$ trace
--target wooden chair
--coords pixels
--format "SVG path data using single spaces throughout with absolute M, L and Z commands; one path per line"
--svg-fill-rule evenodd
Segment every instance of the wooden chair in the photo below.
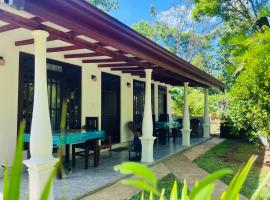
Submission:
M 111 136 L 106 136 L 105 141 L 104 140 L 100 146 L 100 151 L 102 149 L 110 151 L 109 152 L 110 157 L 112 157 L 112 145 Z
M 76 156 L 80 156 L 85 158 L 85 169 L 88 169 L 88 165 L 89 159 L 90 156 L 94 156 L 94 167 L 97 167 L 99 163 L 100 148 L 99 147 L 98 140 L 94 141 L 95 140 L 89 140 L 82 143 L 74 144 L 72 146 L 72 165 L 74 168 L 75 164 Z M 98 130 L 98 117 L 86 117 L 86 123 L 85 128 L 87 131 L 91 131 Z M 76 152 L 76 149 L 80 149 L 83 151 L 80 151 Z
M 134 137 L 133 142 L 133 148 L 129 150 L 129 159 L 131 159 L 131 152 L 134 152 L 135 154 L 135 158 L 139 158 L 141 155 L 141 142 L 139 138 L 142 135 L 141 132 L 140 128 L 137 125 L 137 124 L 131 121 L 127 123 L 128 128 L 132 131 Z

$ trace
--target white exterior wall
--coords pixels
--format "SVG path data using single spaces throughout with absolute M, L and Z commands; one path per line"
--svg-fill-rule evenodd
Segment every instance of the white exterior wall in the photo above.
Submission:
M 82 125 L 85 125 L 85 117 L 90 116 L 98 116 L 99 118 L 99 127 L 101 127 L 101 71 L 96 67 L 91 66 L 87 65 L 83 65 L 82 68 L 82 108 L 81 106 L 82 112 Z M 97 79 L 96 81 L 91 80 L 91 75 L 95 75 Z
M 127 124 L 129 121 L 133 121 L 133 80 L 132 76 L 128 74 L 125 74 L 121 76 L 121 112 L 120 119 L 121 123 L 120 127 L 121 135 L 121 142 L 127 142 L 133 140 L 133 133 L 128 129 Z M 131 85 L 130 87 L 126 86 L 128 81 Z
M 0 66 L 0 95 L 1 93 L 0 100 L 0 165 L 5 165 L 6 162 L 11 163 L 15 148 L 16 144 L 17 134 L 17 120 L 18 98 L 18 75 L 19 57 L 19 53 L 14 46 L 14 43 L 9 42 L 0 40 L 0 56 L 4 57 L 6 63 L 4 66 Z
M 0 47 L 6 47 L 4 48 L 0 48 L 0 56 L 3 56 L 6 61 L 5 66 L 0 66 L 0 92 L 1 96 L 0 101 L 0 165 L 5 165 L 6 161 L 11 164 L 16 145 L 17 133 L 17 123 L 18 101 L 18 88 L 19 66 L 19 53 L 20 51 L 33 54 L 33 46 L 31 45 L 19 47 L 15 47 L 14 42 L 15 41 L 9 42 L 0 38 Z M 121 143 L 127 142 L 133 140 L 133 135 L 127 128 L 127 122 L 133 120 L 133 79 L 144 81 L 142 78 L 132 76 L 129 74 L 122 74 L 119 72 L 113 72 L 107 69 L 101 69 L 97 67 L 97 64 L 82 64 L 81 59 L 64 59 L 63 54 L 53 53 L 47 53 L 48 58 L 80 66 L 82 67 L 82 125 L 84 125 L 86 116 L 99 116 L 100 126 L 101 128 L 101 73 L 102 71 L 120 76 L 121 82 L 120 90 L 121 98 L 120 133 Z M 155 88 L 155 115 L 158 120 L 158 85 L 165 85 L 153 81 Z M 91 75 L 95 75 L 98 79 L 95 81 L 91 80 Z M 127 87 L 127 82 L 131 83 L 131 87 Z

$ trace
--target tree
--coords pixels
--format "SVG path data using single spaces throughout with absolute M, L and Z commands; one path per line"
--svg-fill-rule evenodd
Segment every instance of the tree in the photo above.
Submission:
M 192 9 L 191 5 L 183 4 L 182 1 L 176 1 L 175 5 L 166 11 L 158 12 L 152 4 L 150 7 L 151 16 L 155 17 L 155 21 L 151 23 L 143 20 L 131 26 L 137 31 L 146 37 L 165 47 L 167 49 L 178 56 L 190 62 L 201 69 L 215 76 L 218 76 L 220 68 L 215 61 L 217 59 L 213 49 L 214 45 L 213 43 L 218 32 L 205 33 L 201 33 L 197 30 L 199 26 L 191 17 L 191 13 Z M 203 92 L 195 89 L 189 90 L 190 108 L 191 114 L 195 116 L 202 115 L 203 113 Z M 181 116 L 183 111 L 183 88 L 175 87 L 171 90 L 172 94 L 172 107 L 173 111 L 176 116 Z
M 234 39 L 233 45 L 240 46 L 243 50 L 234 52 L 234 62 L 243 64 L 243 70 L 236 79 L 235 83 L 232 87 L 230 94 L 229 115 L 234 123 L 239 129 L 243 129 L 252 135 L 258 137 L 266 136 L 266 137 L 270 138 L 270 106 L 269 102 L 270 96 L 270 68 L 269 64 L 270 58 L 270 27 L 264 27 L 264 31 L 255 33 L 254 35 L 245 38 L 241 37 L 238 37 L 238 43 Z
M 193 16 L 196 20 L 203 20 L 201 19 L 207 16 L 208 17 L 220 17 L 226 22 L 232 22 L 230 21 L 240 22 L 244 21 L 250 24 L 254 22 L 254 19 L 258 17 L 259 11 L 261 9 L 266 5 L 267 1 L 268 0 L 194 0 L 195 6 L 192 12 Z
M 211 46 L 211 40 L 215 37 L 211 34 L 200 34 L 196 33 L 196 29 L 195 22 L 191 18 L 191 7 L 185 5 L 179 4 L 180 0 L 179 2 L 169 9 L 165 11 L 158 13 L 155 9 L 153 5 L 151 5 L 151 14 L 155 17 L 155 21 L 152 23 L 147 22 L 143 20 L 133 25 L 132 28 L 134 29 L 149 39 L 150 39 L 163 46 L 170 51 L 176 55 L 190 62 L 191 62 L 196 55 L 200 52 L 205 51 L 210 51 L 209 47 Z M 203 69 L 205 67 L 199 67 Z
M 91 4 L 96 6 L 106 12 L 110 11 L 112 9 L 117 9 L 119 7 L 119 3 L 118 0 L 88 0 L 89 4 L 90 2 Z
M 201 21 L 217 18 L 223 20 L 218 29 L 220 35 L 218 45 L 216 45 L 217 63 L 222 66 L 221 70 L 222 74 L 222 79 L 226 84 L 228 89 L 230 89 L 234 83 L 235 79 L 235 74 L 238 70 L 238 66 L 234 62 L 231 55 L 231 51 L 235 48 L 230 43 L 231 38 L 235 37 L 235 35 L 241 35 L 250 34 L 258 29 L 254 24 L 258 18 L 262 15 L 262 11 L 267 10 L 267 0 L 193 0 L 195 5 L 192 11 L 193 18 L 197 21 Z

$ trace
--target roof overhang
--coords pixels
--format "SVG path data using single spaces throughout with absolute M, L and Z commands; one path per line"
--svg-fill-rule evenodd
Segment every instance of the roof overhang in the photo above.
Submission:
M 74 46 L 69 48 L 87 48 L 92 50 L 98 54 L 108 56 L 110 60 L 102 60 L 105 61 L 122 61 L 128 64 L 122 71 L 125 73 L 130 73 L 134 75 L 144 76 L 143 70 L 146 68 L 153 68 L 154 71 L 153 78 L 167 83 L 171 85 L 181 85 L 185 82 L 190 82 L 190 85 L 196 87 L 215 87 L 224 90 L 224 84 L 220 81 L 173 54 L 135 31 L 122 23 L 83 0 L 15 0 L 16 4 L 20 6 L 25 11 L 38 17 L 39 20 L 33 19 L 29 19 L 24 22 L 19 18 L 15 18 L 16 22 L 11 18 L 6 17 L 2 21 L 7 21 L 17 26 L 23 27 L 30 30 L 39 28 L 47 30 L 50 34 L 50 40 L 57 39 L 71 42 Z M 41 24 L 40 21 L 48 21 L 71 30 L 68 34 L 63 34 Z M 92 45 L 84 43 L 76 38 L 79 34 L 93 39 L 99 42 Z M 119 51 L 115 51 L 105 49 L 104 46 L 111 46 Z M 100 66 L 102 67 L 117 67 L 117 62 L 114 66 L 111 64 Z M 85 61 L 84 58 L 83 63 L 92 63 L 98 61 Z M 0 20 L 2 14 L 8 14 L 0 10 Z M 127 57 L 126 54 L 132 55 L 135 57 Z M 131 64 L 135 68 L 129 68 Z

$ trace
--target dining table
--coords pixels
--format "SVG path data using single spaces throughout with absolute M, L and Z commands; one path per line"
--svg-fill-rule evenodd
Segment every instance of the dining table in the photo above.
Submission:
M 167 139 L 166 139 L 167 137 L 169 141 L 170 133 L 170 128 L 172 131 L 173 141 L 175 141 L 177 132 L 181 127 L 180 123 L 176 121 L 158 121 L 154 123 L 154 130 L 157 135 L 158 138 L 160 143 L 165 144 Z
M 163 121 L 159 121 L 155 122 L 155 129 L 168 129 L 177 128 L 181 128 L 181 126 L 179 122 L 175 121 L 167 121 L 169 122 Z
M 52 131 L 52 138 L 53 148 L 55 149 L 59 149 L 65 145 L 65 160 L 68 164 L 70 160 L 70 145 L 77 143 L 82 143 L 91 140 L 96 141 L 96 144 L 99 144 L 99 140 L 103 141 L 105 138 L 105 132 L 101 130 L 85 130 L 78 129 L 74 130 L 54 131 Z M 31 133 L 24 133 L 24 141 L 27 145 L 28 143 L 27 154 L 29 158 L 30 156 L 30 145 L 29 145 Z M 98 166 L 99 158 L 94 158 L 95 164 L 95 166 Z M 98 152 L 97 157 L 99 157 L 99 153 Z

